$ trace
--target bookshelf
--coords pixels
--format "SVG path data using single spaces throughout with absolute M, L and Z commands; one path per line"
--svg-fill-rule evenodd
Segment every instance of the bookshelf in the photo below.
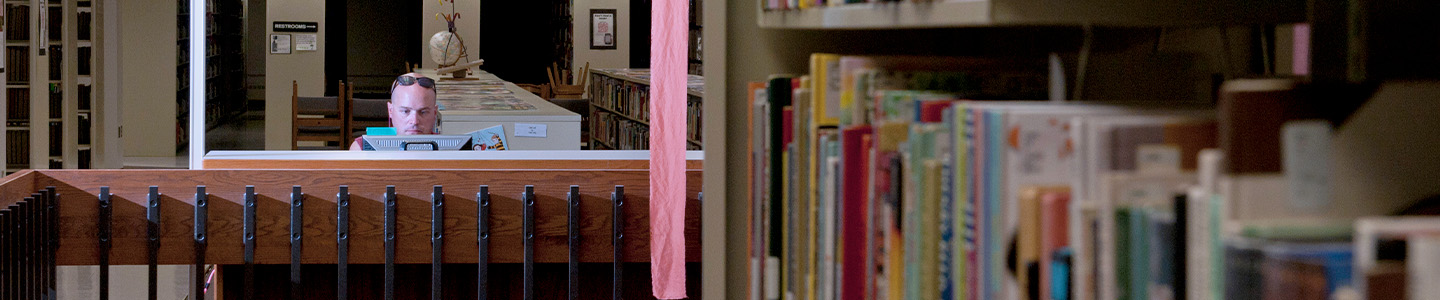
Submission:
M 98 1 L 92 0 L 49 1 L 12 1 L 4 1 L 6 15 L 5 34 L 6 45 L 5 96 L 4 153 L 6 174 L 25 169 L 94 168 L 102 165 L 105 153 L 119 151 L 118 147 L 103 144 L 101 136 L 106 123 L 96 121 L 113 112 L 99 108 L 104 99 L 96 88 L 101 72 L 99 42 L 105 39 L 99 27 Z M 48 7 L 37 10 L 43 3 Z M 48 24 L 39 24 L 42 19 Z
M 206 27 L 207 53 L 205 57 L 206 71 L 206 130 L 212 129 L 224 121 L 247 111 L 247 99 L 246 101 L 243 53 L 244 11 L 244 4 L 242 0 L 211 0 L 206 7 L 210 16 Z M 189 128 L 189 65 L 196 62 L 189 61 L 188 0 L 177 0 L 177 61 L 176 74 L 177 78 L 176 99 L 177 110 L 176 135 L 176 153 L 183 151 L 188 148 Z
M 1099 0 L 1065 1 L 1061 2 L 1038 0 L 947 0 L 949 1 L 855 3 L 838 5 L 801 8 L 772 8 L 763 6 L 759 13 L 759 25 L 763 28 L 790 29 L 874 29 L 1054 25 L 1089 24 L 1099 26 L 1155 26 L 1296 22 L 1305 20 L 1305 1 L 1291 0 L 1269 1 L 1221 0 L 1191 1 Z
M 1367 12 L 1309 11 L 1305 1 L 1066 1 L 993 0 L 989 1 L 913 1 L 866 3 L 791 9 L 767 9 L 766 4 L 787 2 L 759 0 L 707 5 L 707 28 L 726 28 L 720 33 L 706 33 L 708 47 L 718 50 L 705 54 L 707 97 L 722 101 L 708 101 L 705 111 L 705 149 L 708 157 L 722 157 L 723 163 L 706 165 L 706 190 L 714 192 L 724 200 L 704 203 L 702 214 L 709 216 L 724 215 L 723 220 L 706 219 L 704 237 L 706 259 L 724 256 L 725 266 L 706 265 L 706 268 L 726 268 L 724 273 L 705 273 L 706 276 L 726 276 L 722 283 L 708 284 L 705 289 L 707 296 L 725 295 L 731 297 L 773 299 L 770 295 L 755 295 L 749 288 L 765 286 L 760 292 L 772 291 L 761 282 L 771 280 L 770 275 L 747 273 L 762 265 L 766 272 L 775 272 L 767 258 L 744 255 L 756 245 L 765 245 L 742 231 L 754 230 L 753 221 L 767 216 L 751 215 L 758 193 L 752 188 L 761 185 L 772 176 L 782 176 L 788 169 L 765 174 L 749 167 L 758 154 L 746 151 L 762 144 L 762 140 L 754 138 L 763 133 L 752 131 L 752 125 L 744 122 L 766 117 L 754 111 L 752 105 L 754 91 L 747 84 L 753 82 L 764 82 L 772 74 L 812 75 L 810 55 L 816 53 L 834 53 L 859 56 L 914 55 L 956 57 L 999 57 L 1014 54 L 1043 57 L 1048 53 L 1055 53 L 1066 82 L 1062 83 L 1065 99 L 1099 99 L 1123 101 L 1161 100 L 1162 105 L 1195 104 L 1214 105 L 1219 95 L 1210 94 L 1228 79 L 1258 74 L 1253 71 L 1241 70 L 1247 61 L 1255 59 L 1253 49 L 1265 46 L 1255 42 L 1233 41 L 1233 37 L 1257 33 L 1243 31 L 1245 27 L 1256 28 L 1295 22 L 1322 22 L 1309 19 L 1321 16 L 1338 19 L 1351 18 L 1350 22 L 1381 22 L 1382 17 L 1371 16 L 1366 20 Z M 1284 175 L 1229 174 L 1219 171 L 1226 184 L 1235 183 L 1236 190 L 1249 189 L 1250 195 L 1228 194 L 1224 197 L 1244 197 L 1255 202 L 1266 202 L 1265 206 L 1243 203 L 1247 208 L 1220 207 L 1229 212 L 1244 212 L 1257 221 L 1273 221 L 1274 216 L 1297 217 L 1341 217 L 1343 225 L 1350 225 L 1353 218 L 1377 215 L 1396 207 L 1393 202 L 1371 205 L 1370 199 L 1379 198 L 1398 202 L 1380 192 L 1347 195 L 1348 202 L 1337 205 L 1322 213 L 1280 212 L 1286 205 L 1285 196 L 1267 197 L 1285 193 Z M 1223 50 L 1214 52 L 1190 51 L 1184 54 L 1199 57 L 1222 67 L 1201 66 L 1197 72 L 1196 64 L 1162 64 L 1154 67 L 1161 76 L 1106 76 L 1102 65 L 1123 61 L 1137 62 L 1155 59 L 1168 52 L 1181 43 L 1197 43 Z M 1157 96 L 1156 92 L 1131 81 L 1175 82 L 1187 79 L 1182 76 L 1168 76 L 1187 72 L 1213 73 L 1215 80 L 1213 85 L 1202 80 L 1197 82 L 1208 93 L 1193 93 L 1179 97 Z M 802 277 L 788 283 L 791 288 L 798 287 L 793 295 L 787 295 L 785 289 L 779 292 L 786 299 L 826 298 L 826 294 L 817 294 L 806 289 L 819 290 L 823 278 L 811 274 L 823 275 L 823 265 L 813 264 L 779 272 L 780 277 L 800 271 Z M 1171 218 L 1179 215 L 1163 211 L 1165 199 L 1147 199 L 1123 213 L 1127 218 L 1147 225 L 1157 221 L 1183 222 Z M 1315 24 L 1314 39 L 1310 45 L 1356 43 L 1352 35 L 1348 41 L 1344 34 L 1365 36 L 1365 28 L 1329 27 L 1325 30 L 1317 29 L 1326 24 Z M 1327 49 L 1313 48 L 1312 65 L 1316 70 L 1354 70 L 1354 62 L 1345 62 L 1344 56 L 1322 59 L 1321 55 L 1356 54 L 1357 51 L 1333 53 Z M 799 194 L 778 196 L 775 201 L 803 201 L 815 199 L 815 195 L 805 196 L 804 192 L 820 188 L 805 184 L 824 184 L 823 180 L 813 183 L 802 181 L 790 192 Z M 1272 228 L 1225 219 L 1220 226 L 1226 228 L 1225 238 L 1239 236 L 1227 230 L 1249 230 L 1264 231 Z M 1341 121 L 1347 113 L 1362 114 L 1364 110 L 1355 111 L 1368 95 L 1354 100 L 1335 100 L 1343 103 L 1337 106 L 1357 105 L 1338 109 Z M 1422 125 L 1400 124 L 1393 121 L 1376 127 L 1407 132 L 1417 131 Z M 796 231 L 797 227 L 785 227 L 780 223 L 765 225 L 781 234 L 813 234 L 815 231 Z M 1356 130 L 1356 122 L 1335 121 L 1334 116 L 1326 116 L 1339 131 Z M 1119 288 L 1118 284 L 1128 278 L 1112 278 L 1088 283 L 1095 286 Z M 906 192 L 919 191 L 930 182 L 904 179 Z M 1389 168 L 1387 173 L 1405 173 L 1406 166 L 1390 165 L 1368 167 L 1365 172 Z M 1339 148 L 1356 148 L 1375 149 L 1374 143 L 1336 142 Z M 1422 101 L 1411 101 L 1395 106 L 1421 110 L 1435 106 Z M 796 253 L 817 253 L 814 244 L 786 246 Z M 1084 77 L 1083 56 L 1090 56 L 1090 79 L 1082 84 L 1074 81 Z M 981 296 L 980 299 L 1025 299 L 1013 293 L 1005 297 Z M 1225 118 L 1230 116 L 1222 111 L 1210 111 L 1202 116 Z M 800 217 L 789 221 L 801 224 L 824 221 Z M 1358 172 L 1337 168 L 1333 173 L 1355 177 Z M 1002 244 L 999 248 L 985 248 L 989 253 L 1002 255 L 1007 245 Z M 1395 184 L 1368 180 L 1367 184 L 1394 188 Z M 1128 285 L 1130 293 L 1142 292 L 1147 286 Z M 1208 294 L 1216 299 L 1237 298 L 1232 294 Z M 846 182 L 843 186 L 867 186 L 868 181 Z M 1236 253 L 1255 250 L 1235 243 Z M 788 157 L 791 164 L 805 164 L 806 159 Z M 1301 252 L 1275 251 L 1274 258 Z M 1134 237 L 1151 237 L 1155 231 L 1142 231 Z M 1325 105 L 1331 100 L 1313 99 L 1311 104 Z M 1000 287 L 1018 293 L 1022 288 L 1016 286 Z M 1404 141 L 1414 149 L 1426 149 L 1410 141 Z M 1036 35 L 1053 41 L 1032 42 Z M 1378 55 L 1369 52 L 1371 59 L 1359 64 L 1372 63 Z M 1424 89 L 1434 91 L 1436 85 L 1429 81 Z M 906 244 L 903 251 L 922 250 Z M 1190 291 L 1212 288 L 1192 285 Z M 1414 178 L 1408 181 L 1431 182 L 1435 180 Z M 804 129 L 795 127 L 796 141 Z M 930 165 L 918 163 L 920 169 L 930 170 Z M 1075 195 L 1086 195 L 1095 191 L 1077 191 Z M 1336 185 L 1359 185 L 1339 180 Z M 1130 275 L 1130 281 L 1149 272 Z M 1406 154 L 1410 162 L 1421 156 Z M 1312 79 L 1325 80 L 1318 71 Z M 1087 93 L 1077 93 L 1077 86 L 1083 87 Z M 1119 255 L 1123 258 L 1134 258 L 1142 255 Z M 1434 139 L 1428 139 L 1420 144 L 1434 144 Z M 1404 120 L 1396 114 L 1391 114 L 1391 119 Z M 1433 17 L 1433 10 L 1427 10 L 1424 15 Z M 1405 190 L 1428 190 L 1406 186 Z M 1349 210 L 1341 214 L 1334 214 L 1334 210 Z M 1237 273 L 1223 268 L 1217 272 Z M 1230 42 L 1240 46 L 1230 50 Z M 1271 122 L 1277 120 L 1279 116 L 1269 116 Z M 714 226 L 727 229 L 710 231 Z M 1120 115 L 1139 115 L 1132 111 Z M 991 135 L 992 141 L 1004 137 Z M 1165 262 L 1150 261 L 1151 266 Z M 1229 267 L 1247 267 L 1240 263 Z M 1002 185 L 995 188 L 1003 190 L 1009 188 Z M 905 142 L 922 142 L 911 138 Z M 1429 157 L 1433 157 L 1435 151 L 1428 151 Z M 1250 295 L 1261 295 L 1257 289 Z M 1089 297 L 1078 296 L 1070 298 L 1085 299 Z M 1416 198 L 1406 196 L 1405 202 Z M 1224 37 L 1228 29 L 1231 38 Z M 1029 209 L 1014 209 L 1022 213 Z M 1105 294 L 1114 296 L 1117 290 Z M 1126 49 L 1145 49 L 1139 52 Z M 808 172 L 817 172 L 813 166 Z M 905 267 L 912 265 L 907 259 Z M 1076 105 L 1071 102 L 1059 105 Z M 1078 186 L 1095 186 L 1087 183 Z M 1015 43 L 1016 39 L 1028 41 Z M 1148 251 L 1153 249 L 1128 249 Z M 1096 97 L 1101 94 L 1112 97 Z M 1371 98 L 1369 105 L 1377 101 Z M 778 214 L 790 212 L 773 211 Z M 1095 47 L 1088 46 L 1094 41 Z M 1001 233 L 1008 237 L 1011 233 Z M 1211 249 L 1201 247 L 1191 249 Z M 1368 78 L 1374 80 L 1387 78 Z
M 591 112 L 590 118 L 591 140 L 598 146 L 591 149 L 622 150 L 647 150 L 649 143 L 649 106 L 649 73 L 648 69 L 592 69 L 590 75 L 589 88 Z M 690 74 L 687 92 L 687 150 L 699 150 L 702 144 L 700 121 L 704 96 L 703 77 Z

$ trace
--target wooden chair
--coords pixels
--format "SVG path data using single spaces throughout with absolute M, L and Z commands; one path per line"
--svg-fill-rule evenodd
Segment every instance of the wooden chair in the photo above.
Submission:
M 573 84 L 577 80 L 573 80 L 569 70 L 560 70 L 557 65 L 552 64 L 552 67 L 547 69 L 547 73 L 549 76 L 552 96 L 546 99 L 582 99 L 588 83 L 588 75 L 589 65 L 587 62 L 578 76 L 579 84 Z
M 365 134 L 368 127 L 389 127 L 388 110 L 387 103 L 389 99 L 378 99 L 354 98 L 353 84 L 346 89 L 346 98 L 349 99 L 349 109 L 347 113 L 346 125 L 348 136 L 347 140 L 353 139 Z
M 346 92 L 337 97 L 299 97 L 298 92 L 298 83 L 292 80 L 292 150 L 342 150 L 349 146 L 349 130 L 346 126 L 347 110 Z M 324 142 L 324 146 L 300 146 L 300 142 L 310 142 L 312 141 Z M 340 91 L 346 91 L 346 86 L 343 81 L 339 83 Z

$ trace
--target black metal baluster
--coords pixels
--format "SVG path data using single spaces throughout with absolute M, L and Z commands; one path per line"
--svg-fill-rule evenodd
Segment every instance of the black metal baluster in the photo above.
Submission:
M 22 234 L 18 229 L 20 215 L 19 213 L 18 204 L 11 204 L 6 210 L 8 211 L 4 226 L 10 238 L 6 241 L 4 245 L 0 245 L 8 250 L 6 254 L 8 258 L 6 262 L 10 275 L 6 281 L 8 288 L 3 292 L 5 297 L 9 299 L 19 299 L 19 293 L 20 279 L 23 275 L 23 270 L 21 269 L 19 248 Z
M 101 186 L 99 196 L 99 220 L 97 221 L 99 228 L 99 293 L 99 300 L 105 300 L 109 299 L 109 276 L 110 270 L 109 263 L 112 245 L 112 231 L 111 227 L 112 219 L 112 197 L 108 186 Z
M 303 203 L 304 196 L 299 185 L 292 186 L 291 203 L 290 244 L 291 248 L 290 291 L 290 299 L 302 299 L 302 284 L 301 261 L 303 249 Z
M 395 238 L 396 232 L 396 223 L 397 213 L 395 187 L 392 185 L 388 185 L 384 196 L 385 206 L 384 211 L 385 215 L 384 220 L 384 240 L 385 256 L 384 279 L 384 299 L 389 300 L 395 299 L 395 260 L 396 242 Z
M 348 299 L 348 256 L 349 242 L 348 238 L 349 230 L 349 208 L 350 196 L 347 185 L 341 185 L 337 194 L 337 300 L 343 300 Z
M 488 299 L 488 282 L 489 230 L 490 196 L 487 185 L 481 185 L 477 193 L 478 211 L 479 209 L 477 221 L 478 231 L 477 237 L 478 243 L 478 250 L 477 299 L 483 300 Z
M 623 256 L 624 220 L 623 207 L 625 203 L 624 190 L 624 185 L 616 185 L 612 194 L 612 252 L 613 256 L 612 285 L 612 299 L 622 300 L 623 284 Z
M 11 283 L 11 279 L 15 277 L 14 270 L 11 265 L 10 249 L 11 251 L 10 241 L 14 238 L 10 226 L 10 215 L 12 211 L 8 208 L 4 209 L 0 209 L 0 298 L 11 298 L 8 292 L 14 289 Z
M 432 195 L 432 257 L 431 292 L 431 299 L 438 300 L 443 299 L 442 280 L 442 267 L 444 220 L 444 200 L 445 196 L 441 185 L 434 185 Z
M 534 213 L 534 185 L 526 185 L 521 196 L 523 208 L 523 240 L 524 250 L 523 273 L 523 287 L 524 299 L 529 300 L 535 299 L 534 288 L 534 222 L 535 218 Z
M 571 185 L 570 190 L 567 194 L 568 212 L 568 218 L 567 222 L 568 230 L 568 246 L 569 250 L 568 271 L 568 299 L 578 299 L 579 295 L 579 284 L 578 280 L 579 266 L 579 220 L 581 195 L 579 194 L 579 185 Z
M 19 205 L 19 210 L 21 218 L 17 228 L 21 231 L 22 245 L 19 249 L 22 253 L 22 264 L 21 285 L 19 288 L 21 295 L 20 299 L 33 299 L 35 296 L 33 287 L 35 286 L 35 277 L 33 257 L 34 249 L 33 242 L 35 238 L 33 235 L 33 229 L 28 224 L 33 221 L 33 197 L 26 197 Z
M 46 297 L 51 300 L 56 300 L 58 296 L 57 281 L 58 283 L 57 262 L 57 253 L 59 246 L 58 221 L 59 195 L 54 186 L 47 186 L 45 190 L 48 196 L 46 203 L 45 219 L 47 220 L 46 237 L 48 241 L 44 255 L 46 256 L 45 272 L 47 275 L 46 293 L 50 296 Z
M 243 259 L 244 267 L 243 283 L 244 287 L 243 295 L 243 299 L 248 300 L 252 300 L 256 297 L 254 295 L 255 285 L 254 287 L 255 273 L 254 268 L 256 241 L 255 237 L 257 229 L 256 218 L 256 196 L 253 185 L 247 185 L 245 189 L 243 215 L 243 231 L 244 255 Z
M 17 218 L 13 219 L 18 239 L 18 243 L 16 248 L 18 265 L 17 288 L 19 296 L 15 299 L 30 299 L 31 297 L 29 286 L 32 276 L 30 260 L 30 234 L 28 229 L 25 225 L 30 219 L 30 202 L 33 198 L 25 198 L 22 202 L 18 203 Z
M 6 246 L 10 250 L 8 254 L 10 258 L 9 264 L 12 276 L 9 277 L 10 288 L 6 292 L 6 296 L 11 299 L 20 299 L 20 287 L 24 273 L 21 262 L 21 258 L 22 254 L 20 249 L 23 238 L 23 232 L 19 229 L 20 219 L 22 216 L 17 203 L 8 207 L 9 215 L 6 226 L 6 230 L 9 230 L 11 238 Z
M 148 299 L 155 300 L 158 298 L 158 288 L 157 284 L 158 276 L 158 250 L 160 246 L 160 224 L 161 220 L 160 199 L 161 195 L 158 190 L 158 186 L 150 186 L 149 189 L 147 209 L 147 236 L 148 240 L 147 249 L 148 275 Z
M 32 228 L 36 238 L 34 247 L 35 275 L 36 276 L 34 289 L 38 298 L 48 300 L 50 297 L 48 279 L 49 279 L 48 268 L 49 263 L 48 258 L 49 249 L 48 212 L 48 203 L 49 195 L 47 191 L 42 189 L 33 194 L 35 201 L 32 207 L 35 209 L 34 216 L 29 226 Z
M 195 200 L 193 234 L 195 255 L 194 256 L 195 262 L 192 268 L 194 279 L 191 294 L 195 296 L 195 299 L 204 299 L 206 291 L 206 271 L 205 269 L 206 253 L 208 246 L 207 238 L 208 202 L 208 194 L 204 185 L 196 186 Z

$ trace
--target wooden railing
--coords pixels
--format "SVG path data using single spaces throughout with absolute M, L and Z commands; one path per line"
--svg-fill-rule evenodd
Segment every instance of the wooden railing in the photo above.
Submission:
M 289 264 L 291 298 L 314 298 L 302 291 L 315 289 L 301 272 L 301 265 L 334 264 L 336 277 L 331 291 L 342 300 L 351 293 L 349 265 L 383 265 L 386 300 L 396 296 L 396 264 L 431 264 L 430 297 L 441 300 L 445 291 L 483 299 L 498 294 L 534 299 L 537 293 L 582 298 L 632 298 L 625 295 L 646 295 L 648 291 L 622 291 L 647 275 L 624 275 L 624 263 L 644 263 L 650 260 L 648 172 L 641 170 L 407 170 L 36 170 L 17 173 L 0 180 L 0 266 L 0 299 L 41 299 L 54 294 L 56 265 L 100 265 L 100 295 L 108 295 L 108 265 L 150 265 L 150 295 L 155 294 L 155 266 L 164 264 L 219 265 L 245 266 L 243 292 L 247 299 L 273 286 L 254 286 L 254 265 Z M 700 171 L 689 171 L 687 181 L 685 229 L 687 261 L 699 261 Z M 519 264 L 523 294 L 491 286 L 491 265 Z M 459 287 L 441 285 L 457 264 L 469 264 L 476 280 L 467 292 L 455 293 Z M 566 265 L 565 281 L 535 279 L 535 265 Z M 610 264 L 606 274 L 580 274 L 580 265 Z M 192 296 L 203 293 L 204 277 L 197 271 Z M 596 289 L 601 278 L 609 278 L 610 289 Z

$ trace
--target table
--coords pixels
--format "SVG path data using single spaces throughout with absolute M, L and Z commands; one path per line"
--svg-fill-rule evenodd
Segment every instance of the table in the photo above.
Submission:
M 508 150 L 580 150 L 581 143 L 580 115 L 554 104 L 507 81 L 503 86 L 523 103 L 534 106 L 535 110 L 478 110 L 441 108 L 441 134 L 460 135 L 498 125 L 502 126 L 506 135 L 506 145 Z M 437 86 L 457 85 L 475 81 L 504 81 L 493 74 L 482 71 L 477 72 L 475 79 L 463 80 L 456 80 L 436 75 L 435 70 L 417 70 L 417 72 L 437 79 Z M 544 137 L 515 136 L 517 124 L 526 129 L 544 127 Z M 478 103 L 483 96 L 479 95 L 450 94 L 442 92 L 437 98 L 457 98 L 474 99 Z

